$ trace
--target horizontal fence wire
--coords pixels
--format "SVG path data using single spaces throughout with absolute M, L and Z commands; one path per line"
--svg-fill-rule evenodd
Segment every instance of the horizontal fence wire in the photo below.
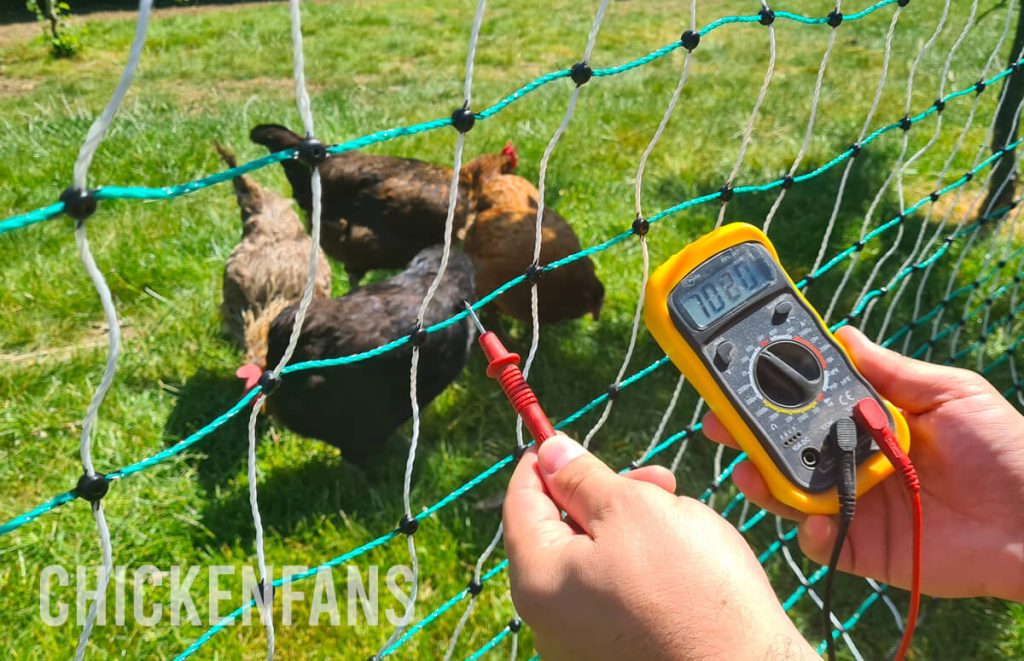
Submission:
M 209 176 L 176 185 L 160 187 L 116 186 L 102 186 L 94 190 L 96 200 L 170 200 L 230 180 L 235 177 L 295 157 L 298 149 L 293 148 L 271 154 Z M 328 153 L 339 154 L 404 137 L 453 126 L 453 120 L 449 117 L 379 131 L 328 147 Z M 565 69 L 543 75 L 516 90 L 484 110 L 473 114 L 477 120 L 486 120 L 532 92 L 554 81 L 571 76 L 571 69 Z M 28 212 L 10 217 L 0 222 L 0 234 L 19 229 L 57 217 L 64 212 L 64 202 L 58 202 Z M 614 76 L 651 63 L 683 47 L 681 41 L 675 41 L 644 56 L 618 66 L 592 70 L 594 77 Z M 760 22 L 760 14 L 720 18 L 698 31 L 702 38 L 724 25 Z M 881 0 L 859 12 L 843 16 L 843 22 L 857 21 L 888 5 L 896 4 L 899 0 Z M 775 17 L 807 25 L 825 25 L 829 19 L 808 17 L 789 12 L 777 12 Z

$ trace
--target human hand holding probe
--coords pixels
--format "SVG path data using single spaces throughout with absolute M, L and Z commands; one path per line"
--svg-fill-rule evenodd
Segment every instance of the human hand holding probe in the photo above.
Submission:
M 486 330 L 469 303 L 465 302 L 466 309 L 480 332 L 478 341 L 488 361 L 487 373 L 489 377 L 497 380 L 512 407 L 521 418 L 534 440 L 539 444 L 557 434 L 519 368 L 520 356 L 507 350 L 494 332 Z
M 560 434 L 525 453 L 510 482 L 503 517 L 513 599 L 520 617 L 535 630 L 538 651 L 547 659 L 596 658 L 820 658 L 801 637 L 783 611 L 757 559 L 738 532 L 717 513 L 692 499 L 675 497 L 673 474 L 654 465 L 619 476 L 578 444 Z M 1024 521 L 1019 514 L 1024 496 L 1024 418 L 978 374 L 908 359 L 878 347 L 851 327 L 838 333 L 862 374 L 888 399 L 905 410 L 915 443 L 914 461 L 921 478 L 928 520 L 922 569 L 922 590 L 938 596 L 994 596 L 1024 602 Z M 859 499 L 849 539 L 839 559 L 838 569 L 909 587 L 911 575 L 911 517 L 901 479 L 887 479 Z M 826 563 L 838 530 L 835 517 L 801 515 L 772 500 L 766 484 L 751 464 L 739 464 L 734 481 L 756 503 L 801 522 L 799 540 L 806 554 Z M 716 418 L 705 418 L 705 433 L 722 443 L 733 443 Z M 578 526 L 574 528 L 561 518 L 564 510 Z

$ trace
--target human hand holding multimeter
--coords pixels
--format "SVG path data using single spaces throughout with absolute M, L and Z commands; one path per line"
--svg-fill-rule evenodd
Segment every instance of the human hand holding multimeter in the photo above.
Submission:
M 832 514 L 838 511 L 837 485 L 838 459 L 828 438 L 838 420 L 852 417 L 855 403 L 869 397 L 883 405 L 899 445 L 907 452 L 911 438 L 900 410 L 881 399 L 872 386 L 859 374 L 844 347 L 830 331 L 781 266 L 775 248 L 760 230 L 742 222 L 721 227 L 685 247 L 658 268 L 649 280 L 645 296 L 645 321 L 654 338 L 705 400 L 763 476 L 776 500 L 808 514 Z M 893 472 L 892 466 L 880 452 L 865 429 L 857 429 L 857 494 L 865 492 Z

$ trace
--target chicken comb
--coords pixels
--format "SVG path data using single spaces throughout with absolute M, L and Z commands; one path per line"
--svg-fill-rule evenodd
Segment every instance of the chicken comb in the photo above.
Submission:
M 510 160 L 513 169 L 517 168 L 519 160 L 518 152 L 511 140 L 506 143 L 502 151 L 500 152 Z

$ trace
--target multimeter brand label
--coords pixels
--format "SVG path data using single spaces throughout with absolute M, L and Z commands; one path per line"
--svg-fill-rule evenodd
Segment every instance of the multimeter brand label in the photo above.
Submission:
M 783 474 L 794 484 L 813 493 L 835 486 L 835 459 L 826 440 L 835 421 L 850 414 L 852 404 L 861 398 L 876 396 L 833 343 L 830 335 L 794 291 L 786 275 L 762 245 L 750 242 L 736 245 L 706 260 L 677 284 L 668 298 L 669 312 L 676 327 L 703 362 Z M 867 435 L 861 435 L 857 460 L 864 461 L 877 451 Z

